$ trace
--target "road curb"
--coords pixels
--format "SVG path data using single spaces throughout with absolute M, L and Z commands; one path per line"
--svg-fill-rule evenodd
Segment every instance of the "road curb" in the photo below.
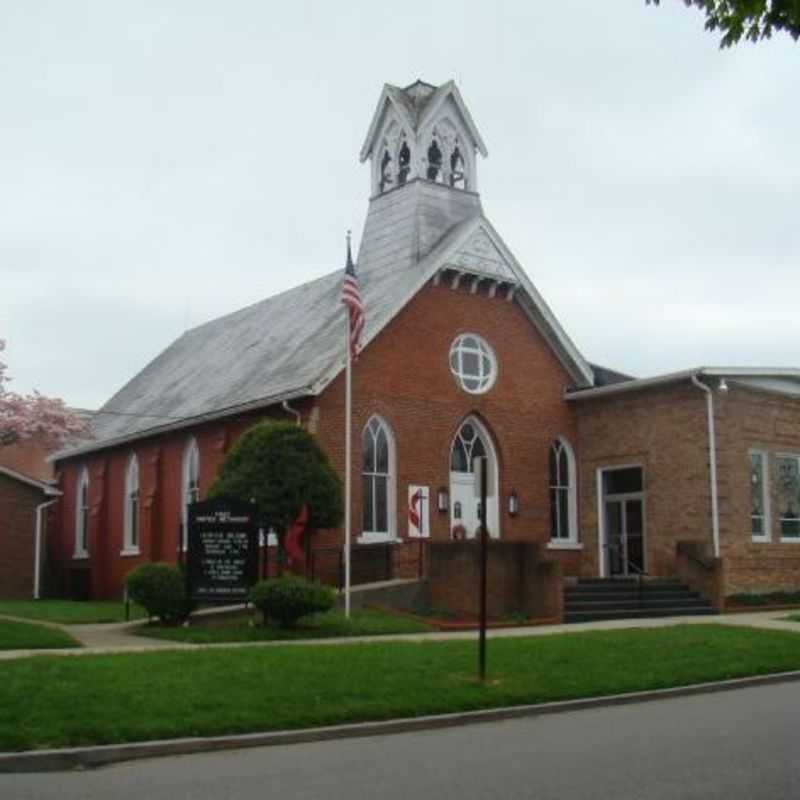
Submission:
M 800 681 L 800 670 L 663 689 L 565 701 L 489 709 L 384 721 L 346 724 L 306 729 L 197 738 L 187 738 L 76 748 L 0 753 L 0 773 L 47 772 L 94 768 L 130 760 L 256 747 L 284 745 L 429 730 L 481 723 L 662 700 L 796 681 Z

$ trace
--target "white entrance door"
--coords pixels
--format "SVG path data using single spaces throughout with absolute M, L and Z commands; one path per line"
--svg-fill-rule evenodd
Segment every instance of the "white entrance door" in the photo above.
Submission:
M 486 513 L 487 525 L 490 537 L 499 538 L 499 521 L 497 489 L 499 485 L 497 470 L 497 461 L 490 437 L 481 424 L 475 418 L 469 418 L 462 425 L 455 437 L 451 452 L 450 497 L 451 537 L 456 538 L 474 538 L 479 531 L 480 523 L 480 499 L 475 492 L 475 476 L 472 471 L 474 459 L 481 456 L 488 457 L 488 469 L 493 472 L 495 495 L 488 497 Z

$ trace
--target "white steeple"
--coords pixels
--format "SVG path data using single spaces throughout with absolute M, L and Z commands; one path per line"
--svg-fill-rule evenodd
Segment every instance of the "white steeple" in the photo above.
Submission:
M 412 268 L 421 261 L 453 226 L 482 215 L 477 187 L 476 164 L 478 154 L 486 156 L 487 150 L 455 84 L 451 80 L 439 87 L 419 81 L 404 88 L 385 84 L 360 154 L 361 161 L 371 161 L 371 191 L 369 208 L 358 256 L 359 268 L 363 271 Z
M 371 196 L 380 195 L 405 185 L 416 178 L 463 191 L 477 191 L 476 158 L 478 153 L 485 157 L 487 150 L 455 83 L 451 80 L 437 88 L 420 80 L 404 88 L 385 84 L 360 155 L 361 162 L 371 159 Z

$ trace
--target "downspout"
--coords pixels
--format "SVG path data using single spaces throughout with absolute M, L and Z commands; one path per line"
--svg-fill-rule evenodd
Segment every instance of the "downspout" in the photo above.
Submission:
M 42 522 L 44 509 L 56 503 L 58 498 L 44 502 L 37 506 L 35 511 L 36 515 L 35 537 L 34 572 L 34 579 L 33 596 L 36 600 L 40 599 L 41 569 L 41 558 Z
M 706 393 L 707 421 L 708 430 L 709 448 L 710 482 L 712 514 L 713 549 L 714 557 L 719 558 L 720 554 L 719 533 L 719 519 L 716 450 L 714 415 L 713 394 L 712 390 L 698 379 L 697 374 L 691 376 L 692 383 Z
M 301 427 L 301 413 L 295 409 L 290 406 L 289 401 L 284 400 L 281 405 L 284 410 L 288 413 L 294 415 L 297 425 Z

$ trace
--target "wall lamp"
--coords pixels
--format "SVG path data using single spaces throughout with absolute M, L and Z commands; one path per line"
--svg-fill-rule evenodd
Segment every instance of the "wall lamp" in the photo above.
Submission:
M 439 512 L 444 512 L 448 511 L 449 507 L 449 490 L 445 487 L 440 487 L 437 493 L 437 507 Z
M 508 500 L 508 512 L 510 516 L 515 517 L 519 512 L 519 497 L 515 489 L 512 489 L 509 495 Z

